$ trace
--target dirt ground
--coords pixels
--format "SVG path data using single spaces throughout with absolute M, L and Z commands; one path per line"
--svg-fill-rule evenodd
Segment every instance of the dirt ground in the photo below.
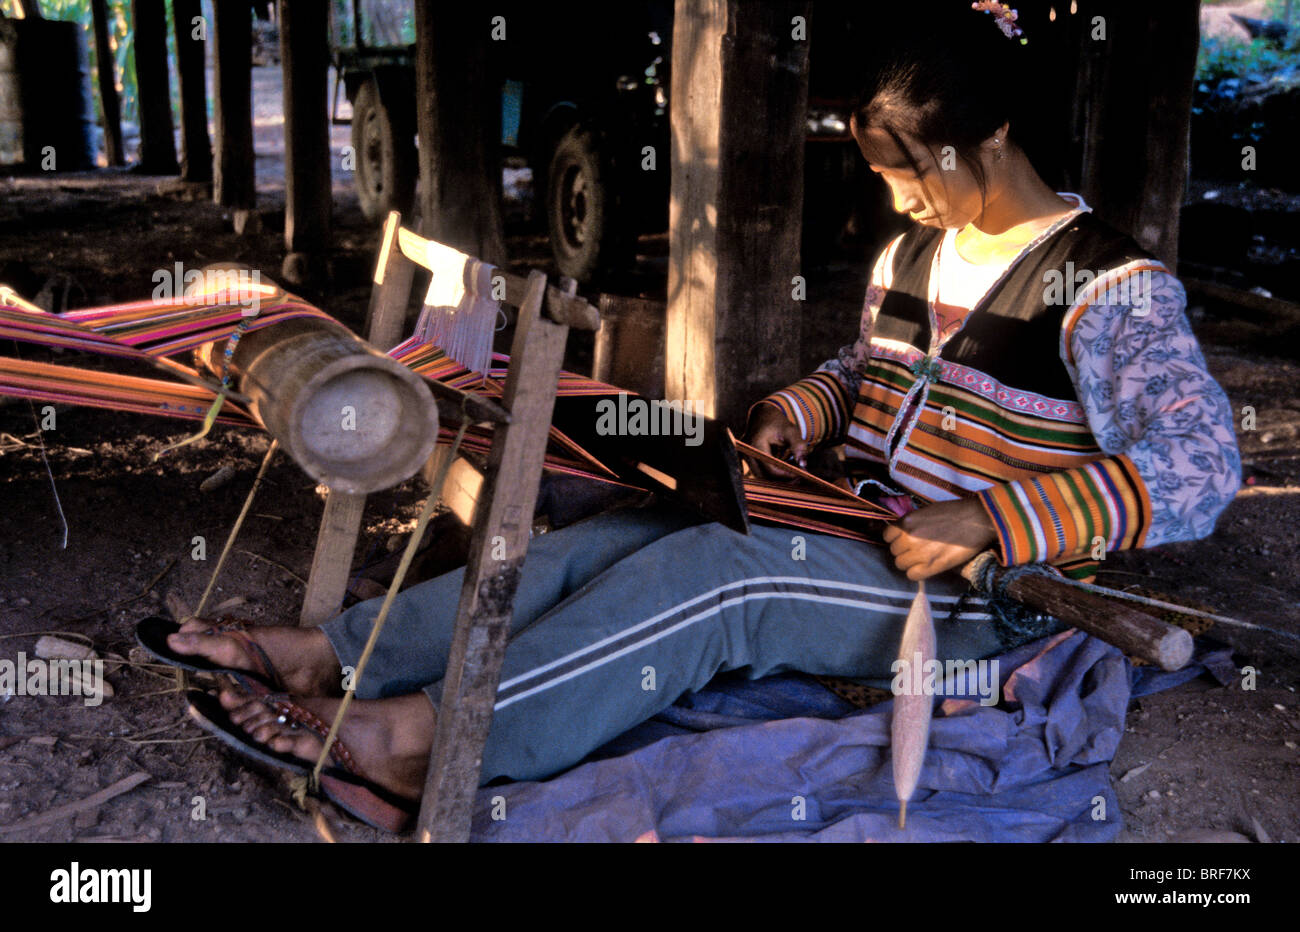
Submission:
M 116 695 L 91 708 L 78 697 L 0 699 L 0 840 L 309 841 L 321 838 L 319 823 L 294 805 L 277 777 L 248 766 L 188 723 L 171 674 L 132 655 L 133 627 L 144 616 L 163 612 L 167 593 L 195 605 L 269 441 L 263 434 L 217 427 L 208 438 L 153 461 L 160 448 L 192 432 L 191 423 L 83 408 L 58 408 L 55 429 L 39 433 L 27 401 L 0 398 L 0 657 L 32 656 L 37 636 L 48 631 L 95 645 Z M 1209 365 L 1237 409 L 1254 408 L 1257 428 L 1238 432 L 1248 483 L 1207 540 L 1109 556 L 1100 582 L 1120 588 L 1138 583 L 1210 606 L 1259 629 L 1219 625 L 1210 633 L 1258 671 L 1253 689 L 1220 686 L 1208 678 L 1133 702 L 1113 771 L 1124 820 L 1123 842 L 1198 839 L 1300 841 L 1300 511 L 1300 360 L 1269 357 L 1268 332 L 1230 320 L 1219 307 L 1203 306 L 1192 311 Z M 158 195 L 155 180 L 117 171 L 86 175 L 0 178 L 0 263 L 9 263 L 10 285 L 36 288 L 54 275 L 54 296 L 84 306 L 150 294 L 152 270 L 235 258 L 276 277 L 282 255 L 283 186 L 274 106 L 259 101 L 259 193 L 264 231 L 238 238 L 218 207 Z M 263 623 L 296 619 L 323 501 L 315 483 L 282 457 L 273 466 L 211 601 L 221 610 Z M 361 327 L 376 239 L 341 175 L 336 184 L 334 283 L 327 293 L 303 293 L 353 327 Z M 848 255 L 812 271 L 802 353 L 811 368 L 855 332 L 866 258 Z M 424 486 L 415 479 L 370 499 L 358 556 L 369 563 L 388 552 L 414 524 Z M 150 779 L 111 800 L 37 824 L 8 830 L 142 771 Z M 661 282 L 666 248 L 662 237 L 644 239 L 639 284 Z M 517 231 L 509 240 L 512 260 L 520 267 L 547 262 L 541 238 Z M 339 841 L 391 840 L 326 808 L 323 816 Z M 198 485 L 225 465 L 235 469 L 232 480 L 207 493 Z M 588 347 L 575 338 L 569 364 L 581 369 Z M 195 536 L 205 538 L 207 560 L 192 559 Z M 346 128 L 335 130 L 335 148 L 347 143 Z M 67 548 L 58 509 L 67 521 Z

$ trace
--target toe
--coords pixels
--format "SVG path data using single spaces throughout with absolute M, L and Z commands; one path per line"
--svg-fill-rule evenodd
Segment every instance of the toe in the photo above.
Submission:
M 249 706 L 242 707 L 231 715 L 232 720 L 247 732 L 276 720 L 275 714 L 263 707 L 257 708 Z
M 231 689 L 221 689 L 218 696 L 219 701 L 224 708 L 232 711 L 250 705 L 263 705 L 256 698 L 245 692 Z
M 259 699 L 240 692 L 225 690 L 219 694 L 219 702 L 229 713 L 232 721 L 244 727 L 248 727 L 252 724 L 274 719 L 276 715 Z
M 263 743 L 268 743 L 280 734 L 280 727 L 278 723 L 273 720 L 271 721 L 251 722 L 244 725 L 246 731 L 256 740 Z
M 170 648 L 180 653 L 192 653 L 196 648 L 198 641 L 196 635 L 189 633 L 185 633 L 182 627 L 182 632 L 170 634 L 166 638 L 166 642 Z
M 293 736 L 289 734 L 279 733 L 272 736 L 268 742 L 269 746 L 281 753 L 291 753 L 298 754 L 298 746 L 300 742 Z
M 211 635 L 199 632 L 170 634 L 166 639 L 168 646 L 177 653 L 202 657 L 222 666 L 240 668 L 247 666 L 247 661 L 240 646 L 230 638 L 219 635 Z

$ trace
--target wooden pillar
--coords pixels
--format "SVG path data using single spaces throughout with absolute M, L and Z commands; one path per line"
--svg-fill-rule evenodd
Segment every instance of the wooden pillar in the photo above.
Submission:
M 214 200 L 220 205 L 233 209 L 236 231 L 242 233 L 256 203 L 251 91 L 251 12 L 246 0 L 213 0 L 214 18 L 213 28 L 215 49 L 214 90 L 215 97 L 216 159 L 214 182 Z
M 205 67 L 207 23 L 202 16 L 200 0 L 173 0 L 173 17 L 181 111 L 181 177 L 186 182 L 211 183 L 213 170 L 211 142 L 208 130 L 207 96 Z
M 747 407 L 764 394 L 798 377 L 801 302 L 792 298 L 799 273 L 804 146 L 811 2 L 796 0 L 759 4 L 733 0 L 676 0 L 673 39 L 673 63 L 670 242 L 665 378 L 668 399 L 695 401 L 704 412 L 740 430 Z M 801 16 L 807 38 L 798 38 Z
M 331 210 L 331 187 L 327 72 L 329 64 L 327 18 L 321 14 L 318 0 L 280 0 L 279 24 L 285 119 L 285 163 L 286 189 L 285 242 L 288 253 L 282 269 L 283 278 L 296 285 L 320 280 L 324 256 L 330 240 Z
M 493 26 L 490 15 L 477 5 L 437 3 L 432 0 L 416 0 L 416 85 L 421 201 L 421 230 L 423 235 L 495 264 L 501 264 L 505 257 L 503 216 L 501 205 L 500 133 L 500 90 L 488 79 L 487 48 Z
M 132 0 L 132 15 L 134 31 L 134 55 L 137 79 L 140 132 L 140 171 L 151 174 L 175 174 L 179 172 L 173 131 L 166 39 L 167 15 L 164 0 Z
M 1187 182 L 1189 131 L 1199 31 L 1198 4 L 1130 4 L 1113 0 L 1085 0 L 1079 4 L 1082 82 L 1075 106 L 1083 108 L 1083 150 L 1081 194 L 1103 220 L 1132 233 L 1139 243 L 1169 265 L 1176 268 L 1179 215 Z
M 107 161 L 109 166 L 121 166 L 125 164 L 125 158 L 121 126 L 120 103 L 116 85 L 117 78 L 114 53 L 110 43 L 106 0 L 91 0 L 91 7 L 96 48 L 98 86 L 104 120 Z

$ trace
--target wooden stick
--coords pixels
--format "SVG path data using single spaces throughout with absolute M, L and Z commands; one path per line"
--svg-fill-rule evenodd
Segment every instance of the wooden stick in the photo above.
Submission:
M 479 781 L 484 743 L 488 736 L 513 607 L 513 603 L 528 542 L 568 328 L 541 317 L 547 277 L 536 270 L 529 275 L 527 295 L 520 307 L 503 404 L 513 417 L 510 424 L 496 427 L 482 496 L 476 511 L 474 534 L 437 714 L 438 718 L 416 838 L 427 843 L 469 840 L 473 799 Z
M 1188 632 L 1148 614 L 1133 609 L 1044 574 L 1024 573 L 1013 577 L 1006 585 L 1006 595 L 1029 607 L 1048 614 L 1104 640 L 1128 654 L 1152 662 L 1168 672 L 1180 669 L 1190 661 L 1193 648 L 1192 637 Z M 963 568 L 962 575 L 978 587 L 986 565 L 997 558 L 989 551 L 978 556 Z M 995 567 L 988 585 L 995 589 L 1011 568 Z
M 50 809 L 31 817 L 6 826 L 0 826 L 0 835 L 7 834 L 55 822 L 85 810 L 97 807 L 103 803 L 127 792 L 151 778 L 150 773 L 139 771 L 81 800 Z
M 373 279 L 370 302 L 368 307 L 366 332 L 369 342 L 386 352 L 399 343 L 406 328 L 406 315 L 411 296 L 411 289 L 416 265 L 397 246 L 397 238 L 402 216 L 396 211 L 391 211 L 386 220 Z
M 1180 279 L 1184 284 L 1189 298 L 1211 299 L 1225 303 L 1237 310 L 1250 312 L 1242 315 L 1250 320 L 1272 325 L 1300 322 L 1300 304 L 1272 297 L 1268 297 L 1220 283 L 1181 275 Z

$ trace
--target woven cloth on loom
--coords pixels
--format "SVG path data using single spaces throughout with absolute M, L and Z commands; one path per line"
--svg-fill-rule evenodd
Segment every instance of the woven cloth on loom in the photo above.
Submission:
M 54 314 L 0 299 L 0 337 L 33 345 L 143 362 L 184 380 L 143 377 L 0 355 L 0 394 L 201 421 L 217 394 L 217 383 L 196 369 L 170 358 L 225 339 L 239 330 L 255 330 L 297 317 L 330 315 L 293 295 L 279 290 L 261 289 L 255 294 L 230 296 L 227 303 L 211 303 L 142 301 Z M 752 517 L 811 531 L 860 540 L 878 540 L 879 523 L 895 515 L 840 488 L 803 473 L 803 482 L 793 485 L 749 476 L 744 479 L 745 506 Z M 449 358 L 440 348 L 413 336 L 389 351 L 390 356 L 423 377 L 461 390 L 502 397 L 509 358 L 495 353 L 487 372 L 482 375 Z M 558 426 L 552 426 L 545 466 L 548 471 L 637 488 L 646 487 L 635 475 L 597 457 Z M 561 371 L 556 398 L 571 399 L 620 395 L 624 390 L 571 372 Z M 227 398 L 216 422 L 239 426 L 262 427 L 252 411 Z M 469 428 L 463 441 L 464 450 L 486 454 L 492 442 L 491 428 L 482 425 Z M 243 310 L 254 297 L 260 310 L 250 320 Z M 450 443 L 455 431 L 443 426 L 439 442 Z M 737 443 L 749 456 L 758 452 Z
M 240 329 L 255 330 L 298 317 L 330 315 L 284 291 L 257 288 L 224 295 L 231 300 L 223 303 L 196 303 L 196 299 L 169 301 L 141 301 L 53 314 L 16 304 L 0 303 L 0 337 L 53 349 L 77 350 L 91 354 L 140 361 L 185 379 L 191 384 L 179 385 L 173 380 L 148 379 L 99 370 L 36 362 L 16 357 L 0 356 L 0 394 L 59 402 L 201 420 L 215 399 L 218 386 L 198 371 L 169 358 L 227 338 Z M 261 426 L 251 412 L 227 399 L 217 419 L 221 423 Z M 255 316 L 244 313 L 248 306 L 258 307 Z

